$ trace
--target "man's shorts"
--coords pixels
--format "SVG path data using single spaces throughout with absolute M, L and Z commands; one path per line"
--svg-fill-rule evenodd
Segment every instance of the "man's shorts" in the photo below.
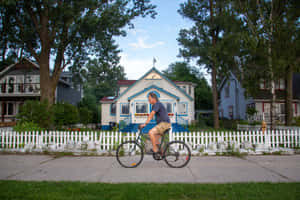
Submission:
M 171 128 L 171 123 L 165 122 L 161 122 L 154 127 L 157 131 L 157 134 L 162 135 L 163 135 L 166 130 Z

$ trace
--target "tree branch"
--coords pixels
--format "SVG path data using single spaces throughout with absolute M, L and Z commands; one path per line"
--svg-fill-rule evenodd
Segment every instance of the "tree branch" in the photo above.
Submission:
M 18 17 L 17 15 L 16 18 L 15 17 L 17 24 L 18 24 L 21 31 L 20 32 L 20 36 L 23 38 L 26 45 L 31 54 L 33 55 L 37 62 L 40 62 L 40 56 L 35 52 L 33 47 L 30 41 L 25 41 L 24 37 L 22 33 L 24 32 L 24 28 L 22 23 Z M 17 13 L 19 13 L 18 10 Z

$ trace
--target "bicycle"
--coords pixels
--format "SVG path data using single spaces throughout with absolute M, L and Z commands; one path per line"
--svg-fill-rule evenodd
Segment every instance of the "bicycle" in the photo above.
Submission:
M 165 143 L 165 136 L 169 133 L 170 129 L 166 130 L 161 138 L 161 142 L 158 146 L 158 153 L 151 153 L 145 150 L 145 135 L 149 134 L 142 134 L 142 129 L 138 128 L 139 132 L 138 136 L 136 140 L 127 141 L 123 142 L 117 147 L 116 156 L 117 160 L 122 167 L 129 168 L 134 168 L 141 164 L 144 157 L 144 153 L 147 154 L 152 155 L 153 159 L 158 161 L 163 160 L 165 161 L 167 165 L 173 168 L 181 168 L 186 166 L 189 162 L 191 158 L 191 150 L 185 142 L 181 141 L 173 141 Z

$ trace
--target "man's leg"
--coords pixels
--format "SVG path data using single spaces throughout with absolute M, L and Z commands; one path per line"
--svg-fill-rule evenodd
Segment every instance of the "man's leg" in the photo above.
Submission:
M 159 144 L 159 140 L 160 136 L 158 131 L 156 127 L 152 128 L 149 132 L 149 134 L 152 144 L 154 153 L 155 152 L 159 151 L 158 150 L 158 146 L 157 145 Z

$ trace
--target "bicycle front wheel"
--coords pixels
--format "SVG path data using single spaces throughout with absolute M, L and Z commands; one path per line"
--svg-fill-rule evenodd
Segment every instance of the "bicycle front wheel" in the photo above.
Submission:
M 120 144 L 117 149 L 116 154 L 117 161 L 118 161 L 120 165 L 126 168 L 132 168 L 136 167 L 142 162 L 143 158 L 143 151 L 141 146 L 135 141 L 127 141 Z
M 181 168 L 187 165 L 189 162 L 191 158 L 191 151 L 187 144 L 181 141 L 173 141 L 169 143 L 168 143 L 164 153 L 164 160 L 170 167 L 175 168 Z

